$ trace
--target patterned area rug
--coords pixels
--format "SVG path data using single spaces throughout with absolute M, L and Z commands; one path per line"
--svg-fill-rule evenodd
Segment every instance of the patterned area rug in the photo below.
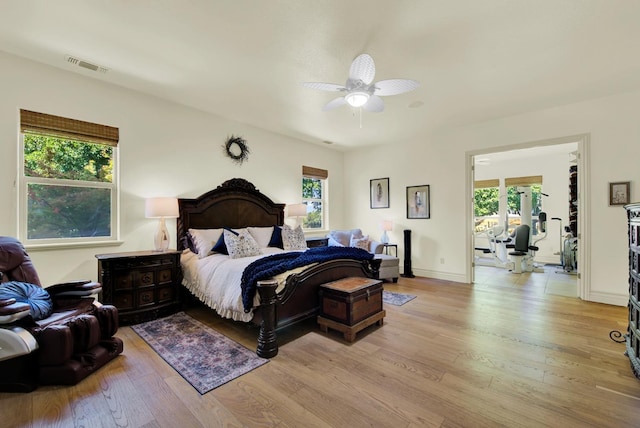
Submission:
M 417 297 L 413 295 L 399 293 L 383 290 L 383 303 L 399 306 L 403 305 Z
M 253 352 L 187 315 L 183 311 L 170 316 L 130 327 L 141 337 L 170 365 L 202 395 L 268 362 L 268 359 L 260 358 Z

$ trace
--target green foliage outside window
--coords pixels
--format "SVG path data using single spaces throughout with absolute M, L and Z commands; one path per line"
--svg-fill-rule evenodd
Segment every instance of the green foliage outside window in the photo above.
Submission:
M 499 191 L 497 187 L 487 188 L 475 189 L 474 194 L 474 213 L 476 217 L 481 217 L 495 215 L 499 213 Z M 520 197 L 516 187 L 507 187 L 507 212 L 510 214 L 516 214 L 520 215 Z M 537 216 L 541 209 L 542 202 L 541 185 L 531 185 L 532 195 L 532 215 Z
M 303 201 L 307 206 L 307 216 L 303 220 L 303 228 L 308 229 L 320 229 L 323 227 L 322 220 L 322 197 L 323 199 L 322 190 L 322 180 L 318 179 L 303 177 L 302 184 L 302 195 Z
M 95 144 L 39 135 L 24 134 L 24 176 L 87 181 L 112 182 L 113 166 L 113 147 L 101 144 Z
M 474 204 L 475 226 L 476 232 L 483 231 L 495 226 L 502 225 L 504 221 L 495 217 L 499 214 L 499 202 L 500 204 L 499 190 L 497 187 L 474 189 Z M 510 216 L 509 221 L 509 233 L 520 223 L 521 208 L 520 204 L 521 198 L 516 187 L 512 186 L 507 188 L 507 214 Z M 532 205 L 532 216 L 536 216 L 540 213 L 542 204 L 541 185 L 531 185 Z M 535 226 L 533 233 L 537 233 Z M 533 224 L 538 220 L 533 219 Z
M 112 192 L 111 187 L 96 186 L 97 183 L 111 183 L 113 179 L 113 147 L 105 145 L 89 143 L 39 135 L 24 134 L 24 174 L 27 179 L 27 239 L 49 239 L 95 237 L 107 237 L 111 235 L 111 204 Z

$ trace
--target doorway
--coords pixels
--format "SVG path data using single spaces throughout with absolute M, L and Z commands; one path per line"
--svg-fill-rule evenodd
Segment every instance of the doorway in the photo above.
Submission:
M 469 281 L 479 284 L 487 280 L 521 282 L 531 279 L 539 286 L 543 285 L 547 293 L 585 298 L 587 287 L 585 280 L 588 276 L 585 271 L 588 267 L 586 263 L 579 263 L 588 253 L 583 233 L 588 217 L 584 209 L 588 171 L 583 168 L 588 150 L 588 134 L 533 143 L 468 153 L 470 177 L 468 181 L 470 206 L 467 214 L 469 231 Z M 485 233 L 489 227 L 498 232 L 504 228 L 504 233 L 500 238 L 508 238 L 507 228 L 514 229 L 521 217 L 514 207 L 513 194 L 530 188 L 508 188 L 508 183 L 539 177 L 541 182 L 534 192 L 534 208 L 527 221 L 531 227 L 530 244 L 539 248 L 531 262 L 535 264 L 535 271 L 522 274 L 512 273 L 511 257 L 507 255 L 503 243 L 490 242 L 492 233 Z M 499 208 L 492 210 L 491 204 L 483 203 L 484 217 L 478 218 L 475 187 L 480 183 L 497 186 L 482 195 L 497 195 Z M 570 174 L 578 170 L 574 188 L 576 200 L 570 202 L 571 195 Z M 547 215 L 545 230 L 539 230 L 540 224 L 537 214 L 541 211 Z M 575 262 L 574 266 L 566 263 L 570 254 Z M 570 239 L 570 228 L 575 239 Z M 483 251 L 490 247 L 491 253 Z

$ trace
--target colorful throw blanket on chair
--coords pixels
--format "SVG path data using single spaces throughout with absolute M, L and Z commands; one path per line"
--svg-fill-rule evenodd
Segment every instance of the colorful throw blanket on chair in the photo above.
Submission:
M 250 312 L 253 308 L 253 303 L 257 287 L 257 281 L 269 279 L 276 275 L 283 273 L 289 270 L 315 263 L 319 263 L 331 260 L 338 259 L 372 260 L 374 255 L 363 249 L 352 247 L 315 247 L 302 252 L 291 252 L 276 254 L 262 258 L 253 262 L 246 267 L 242 275 L 241 281 L 243 305 L 245 312 Z

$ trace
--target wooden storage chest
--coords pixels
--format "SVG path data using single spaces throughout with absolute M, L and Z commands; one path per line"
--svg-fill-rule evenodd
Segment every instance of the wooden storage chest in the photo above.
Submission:
M 343 332 L 346 340 L 353 341 L 357 332 L 375 323 L 381 325 L 385 314 L 382 297 L 383 286 L 381 280 L 368 278 L 350 277 L 320 285 L 320 315 L 317 320 L 324 332 L 328 327 Z

